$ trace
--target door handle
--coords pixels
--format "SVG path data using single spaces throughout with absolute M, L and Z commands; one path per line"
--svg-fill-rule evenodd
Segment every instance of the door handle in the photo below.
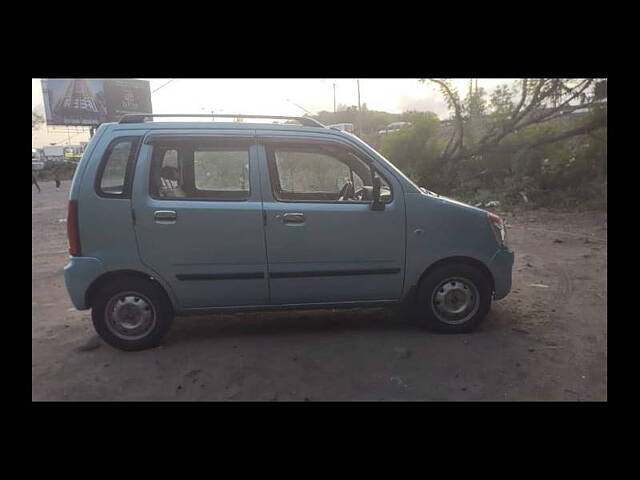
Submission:
M 284 224 L 285 223 L 304 223 L 305 219 L 305 217 L 303 213 L 286 213 L 282 216 Z
M 154 212 L 154 218 L 157 223 L 176 223 L 177 215 L 176 211 L 164 210 L 159 210 Z

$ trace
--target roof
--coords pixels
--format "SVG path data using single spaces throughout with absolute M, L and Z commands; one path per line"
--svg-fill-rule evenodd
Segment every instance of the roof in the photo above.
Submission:
M 289 121 L 293 120 L 304 126 L 311 126 L 324 128 L 325 126 L 313 118 L 307 117 L 292 116 L 270 115 L 236 114 L 217 114 L 214 113 L 210 114 L 127 114 L 122 117 L 119 122 L 128 124 L 133 123 L 144 123 L 146 119 L 151 118 L 212 118 L 233 118 L 238 119 L 243 118 L 280 119 Z
M 295 131 L 336 133 L 338 131 L 324 127 L 312 127 L 290 124 L 268 123 L 225 122 L 207 122 L 203 121 L 197 122 L 166 122 L 161 122 L 128 123 L 124 124 L 111 122 L 102 124 L 102 126 L 112 126 L 118 129 L 124 129 L 128 130 L 137 129 L 145 130 L 166 129 L 218 129 L 241 130 L 270 130 Z
M 253 123 L 229 121 L 225 122 L 200 120 L 202 121 L 155 121 L 135 123 L 111 122 L 102 124 L 100 128 L 106 128 L 117 131 L 128 130 L 140 130 L 146 132 L 165 130 L 188 130 L 195 131 L 199 130 L 204 132 L 214 130 L 218 132 L 226 130 L 230 132 L 239 132 L 246 131 L 248 136 L 263 133 L 279 136 L 286 133 L 308 134 L 315 137 L 319 135 L 346 140 L 351 143 L 355 142 L 361 144 L 362 140 L 344 131 L 327 127 L 317 122 L 319 126 L 307 126 L 294 124 L 276 123 Z

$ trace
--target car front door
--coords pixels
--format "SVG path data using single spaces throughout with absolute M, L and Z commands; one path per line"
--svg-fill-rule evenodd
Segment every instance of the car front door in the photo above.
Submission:
M 305 144 L 304 139 L 285 141 L 265 136 L 261 140 L 261 183 L 264 202 L 266 243 L 269 272 L 270 302 L 275 305 L 385 301 L 399 300 L 403 286 L 405 253 L 405 225 L 404 202 L 401 186 L 389 172 L 378 172 L 391 193 L 383 210 L 372 210 L 370 201 L 344 197 L 345 184 L 352 181 L 356 192 L 372 184 L 370 167 L 352 149 L 334 144 Z
M 248 305 L 266 305 L 268 301 L 268 288 L 266 274 L 266 259 L 257 151 L 253 137 L 238 138 L 221 135 L 197 136 L 163 134 L 155 132 L 144 140 L 134 181 L 133 206 L 140 259 L 168 283 L 181 307 L 187 309 Z

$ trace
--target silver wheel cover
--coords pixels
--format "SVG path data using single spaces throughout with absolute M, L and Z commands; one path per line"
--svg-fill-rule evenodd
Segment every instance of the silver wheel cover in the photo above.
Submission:
M 441 282 L 434 291 L 430 300 L 432 310 L 438 319 L 444 323 L 452 325 L 457 325 L 462 324 L 470 320 L 477 312 L 479 308 L 480 300 L 477 287 L 470 280 L 459 277 L 451 277 Z
M 111 333 L 119 338 L 130 341 L 142 339 L 152 331 L 156 324 L 156 318 L 157 316 L 155 308 L 151 301 L 141 293 L 133 291 L 129 291 L 119 293 L 111 297 L 108 301 L 105 308 L 105 318 L 107 327 Z

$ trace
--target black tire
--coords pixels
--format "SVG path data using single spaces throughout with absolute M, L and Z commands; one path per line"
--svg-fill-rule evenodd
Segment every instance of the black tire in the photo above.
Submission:
M 492 293 L 491 279 L 482 271 L 474 266 L 462 263 L 448 263 L 436 268 L 424 277 L 419 286 L 414 310 L 420 321 L 432 330 L 445 333 L 460 333 L 469 332 L 477 328 L 487 314 L 491 305 Z M 437 288 L 448 285 L 445 281 L 453 279 L 463 285 L 467 282 L 470 288 L 476 287 L 477 295 L 470 293 L 470 298 L 476 298 L 473 308 L 469 306 L 469 311 L 460 314 L 460 318 L 456 320 L 449 318 L 449 323 L 441 318 L 447 316 L 443 313 L 438 314 L 434 303 L 438 299 L 434 297 Z M 457 320 L 461 323 L 451 323 Z
M 152 348 L 160 344 L 170 329 L 174 315 L 172 306 L 163 289 L 154 281 L 133 277 L 125 278 L 121 277 L 102 286 L 95 295 L 92 307 L 92 320 L 96 331 L 103 340 L 115 348 L 127 351 L 134 351 Z M 143 302 L 144 310 L 151 311 L 152 320 L 153 324 L 143 329 L 138 336 L 134 336 L 130 339 L 123 334 L 125 338 L 115 333 L 118 329 L 113 322 L 108 323 L 108 317 L 106 311 L 109 301 L 125 294 L 130 298 L 134 297 Z

